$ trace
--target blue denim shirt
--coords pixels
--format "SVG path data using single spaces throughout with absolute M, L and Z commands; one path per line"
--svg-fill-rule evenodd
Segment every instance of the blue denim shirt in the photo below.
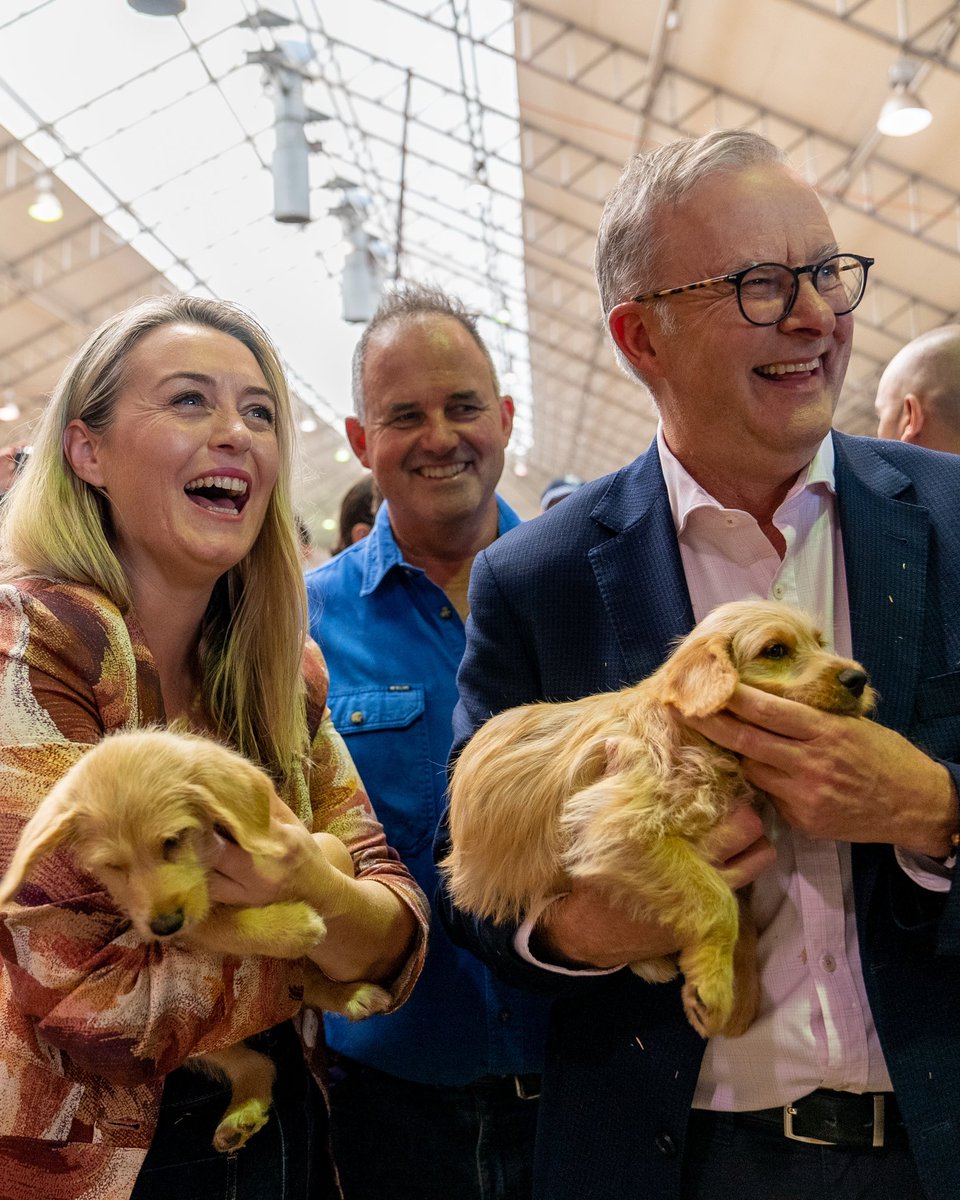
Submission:
M 345 740 L 388 838 L 431 901 L 436 894 L 437 876 L 432 854 L 433 836 L 444 806 L 446 764 L 452 741 L 451 718 L 457 698 L 456 674 L 465 646 L 464 624 L 444 592 L 420 569 L 404 563 L 383 504 L 370 535 L 306 575 L 311 634 L 321 646 L 331 674 L 329 704 L 334 724 Z M 426 964 L 409 1000 L 398 1012 L 353 1023 L 333 1014 L 325 1018 L 327 1040 L 334 1049 L 360 1062 L 405 1079 L 455 1087 L 484 1076 L 541 1071 L 549 1001 L 498 982 L 472 954 L 453 945 L 436 916 L 436 906 Z M 520 523 L 515 513 L 498 497 L 498 526 L 500 534 Z

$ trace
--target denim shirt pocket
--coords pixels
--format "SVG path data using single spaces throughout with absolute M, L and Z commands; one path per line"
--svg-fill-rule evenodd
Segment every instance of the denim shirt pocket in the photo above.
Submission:
M 425 691 L 422 685 L 392 684 L 340 692 L 332 691 L 327 700 L 334 726 L 344 739 L 378 818 L 384 827 L 388 842 L 403 856 L 411 854 L 431 843 L 435 824 L 435 804 L 425 712 Z

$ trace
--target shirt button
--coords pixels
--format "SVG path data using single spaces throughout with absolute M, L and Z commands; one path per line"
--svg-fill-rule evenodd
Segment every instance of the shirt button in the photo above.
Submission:
M 778 583 L 774 585 L 772 590 L 774 598 L 778 600 L 782 600 L 784 595 L 785 590 L 782 584 Z
M 505 1008 L 500 1010 L 498 1015 L 501 1023 L 505 1024 L 509 1023 L 512 1017 L 511 1010 Z
M 835 958 L 829 954 L 824 954 L 821 959 L 821 965 L 826 972 L 833 973 L 836 969 L 837 964 Z
M 350 722 L 354 725 L 361 725 L 364 721 L 364 714 L 358 710 L 350 714 Z
M 452 615 L 452 609 L 448 606 L 443 606 L 439 611 L 439 616 L 443 619 L 450 619 Z
M 655 1146 L 659 1153 L 667 1157 L 674 1157 L 677 1152 L 676 1144 L 670 1133 L 662 1132 L 655 1137 Z

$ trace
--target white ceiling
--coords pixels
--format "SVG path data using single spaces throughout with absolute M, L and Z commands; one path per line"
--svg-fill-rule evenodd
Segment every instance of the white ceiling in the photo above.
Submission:
M 265 321 L 287 358 L 306 422 L 301 505 L 318 539 L 359 468 L 344 452 L 340 424 L 349 403 L 349 357 L 361 326 L 341 320 L 339 289 L 344 232 L 335 212 L 345 179 L 365 196 L 364 227 L 379 241 L 385 275 L 429 279 L 457 292 L 487 317 L 483 327 L 521 415 L 503 491 L 528 516 L 546 481 L 569 470 L 590 478 L 629 460 L 653 436 L 653 411 L 640 389 L 619 373 L 600 327 L 591 261 L 600 208 L 626 157 L 637 149 L 722 125 L 757 127 L 785 147 L 822 193 L 842 248 L 875 257 L 838 425 L 872 434 L 875 381 L 889 357 L 917 332 L 955 318 L 960 308 L 960 159 L 955 150 L 960 94 L 960 4 L 926 0 L 545 0 L 537 6 L 500 0 L 357 0 L 338 6 L 307 0 L 191 0 L 180 18 L 145 17 L 117 0 L 5 0 L 0 12 L 0 135 L 0 403 L 16 400 L 24 415 L 5 432 L 20 439 L 76 343 L 103 317 L 144 292 L 182 288 L 237 298 Z M 263 64 L 283 38 L 309 47 L 304 89 L 307 105 L 327 118 L 308 125 L 312 222 L 281 225 L 272 218 L 273 109 Z M 935 118 L 929 130 L 907 139 L 883 138 L 874 131 L 891 64 L 904 49 L 919 64 L 919 87 Z M 38 174 L 50 169 L 65 219 L 43 227 L 24 215 Z

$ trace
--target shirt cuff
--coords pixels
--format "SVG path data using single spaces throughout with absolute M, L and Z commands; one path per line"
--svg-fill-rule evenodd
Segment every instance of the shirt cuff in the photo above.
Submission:
M 537 922 L 542 914 L 549 905 L 562 898 L 567 893 L 562 893 L 538 901 L 529 909 L 524 920 L 517 930 L 514 937 L 514 948 L 521 959 L 548 972 L 569 976 L 600 976 L 613 974 L 623 969 L 624 964 L 610 968 L 570 968 L 543 961 L 535 957 L 530 948 L 529 942 Z
M 919 886 L 929 891 L 945 893 L 951 889 L 954 869 L 957 855 L 953 854 L 943 861 L 929 856 L 895 847 L 896 858 L 902 870 Z

